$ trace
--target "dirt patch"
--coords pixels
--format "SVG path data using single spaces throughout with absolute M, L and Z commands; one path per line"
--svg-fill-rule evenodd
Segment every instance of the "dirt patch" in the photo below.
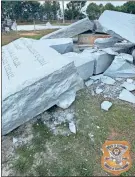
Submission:
M 38 34 L 33 32 L 32 32 L 29 32 L 25 33 L 21 33 L 18 35 L 23 36 L 34 36 Z

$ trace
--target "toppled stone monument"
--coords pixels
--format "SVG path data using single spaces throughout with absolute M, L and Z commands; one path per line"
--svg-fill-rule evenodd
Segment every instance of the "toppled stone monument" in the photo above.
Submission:
M 48 109 L 59 102 L 59 98 L 63 95 L 72 90 L 75 92 L 84 86 L 82 81 L 78 74 L 73 62 L 70 61 L 53 49 L 49 47 L 36 45 L 35 47 L 31 45 L 25 41 L 23 49 L 10 50 L 12 49 L 11 45 L 5 46 L 2 50 L 2 91 L 2 134 L 4 135 L 31 119 L 37 115 Z
M 105 10 L 101 15 L 99 19 L 99 21 L 102 25 L 104 27 L 104 31 L 109 34 L 110 34 L 115 37 L 117 37 L 121 39 L 123 38 L 133 43 L 135 43 L 135 15 L 133 14 L 124 13 L 115 11 Z
M 78 21 L 70 25 L 69 25 L 63 29 L 58 30 L 51 33 L 42 37 L 41 40 L 43 39 L 62 38 L 69 38 L 77 35 L 84 32 L 89 30 L 93 30 L 94 24 L 88 19 L 90 18 L 85 18 L 83 19 Z

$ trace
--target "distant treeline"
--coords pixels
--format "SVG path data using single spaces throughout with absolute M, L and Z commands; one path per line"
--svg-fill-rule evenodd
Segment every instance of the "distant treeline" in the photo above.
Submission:
M 18 21 L 30 21 L 37 20 L 41 21 L 52 20 L 57 20 L 62 19 L 62 10 L 60 7 L 60 2 L 58 1 L 46 1 L 42 4 L 38 1 L 3 1 L 1 2 L 2 6 L 2 20 L 8 17 L 14 20 L 14 19 Z M 91 3 L 84 9 L 85 6 L 87 1 L 70 1 L 66 6 L 65 10 L 64 11 L 65 20 L 76 20 L 81 19 L 87 16 L 92 20 L 94 19 L 98 19 L 101 14 L 104 10 L 112 10 L 135 14 L 135 1 L 126 2 L 121 6 L 114 6 L 113 4 L 109 3 L 105 5 L 102 4 L 98 5 L 95 3 Z

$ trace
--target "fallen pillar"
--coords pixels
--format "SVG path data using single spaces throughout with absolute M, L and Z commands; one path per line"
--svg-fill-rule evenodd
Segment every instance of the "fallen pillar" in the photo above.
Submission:
M 21 50 L 16 50 L 12 51 L 9 45 L 2 48 L 2 109 L 2 134 L 4 135 L 8 133 L 22 124 L 48 109 L 59 102 L 59 98 L 65 93 L 71 91 L 71 90 L 75 92 L 84 86 L 82 81 L 78 74 L 73 62 L 70 61 L 53 49 L 49 47 L 39 46 L 38 44 L 33 47 L 25 41 L 25 48 Z
M 130 62 L 126 60 L 127 58 L 120 57 L 122 56 L 120 55 L 116 56 L 115 57 L 115 58 L 111 65 L 110 66 L 104 73 L 104 75 L 106 75 L 112 77 L 135 77 L 135 66 L 133 64 L 129 63 Z
M 84 32 L 89 30 L 93 30 L 94 26 L 94 24 L 88 19 L 90 18 L 85 18 L 83 19 L 78 21 L 68 26 L 63 29 L 58 30 L 42 37 L 41 40 L 43 39 L 62 38 L 68 38 L 73 37 Z
M 135 43 L 135 15 L 133 14 L 124 13 L 115 11 L 105 10 L 101 15 L 99 19 L 100 24 L 101 23 L 105 30 L 105 32 L 115 37 L 122 38 L 123 38 L 133 43 Z

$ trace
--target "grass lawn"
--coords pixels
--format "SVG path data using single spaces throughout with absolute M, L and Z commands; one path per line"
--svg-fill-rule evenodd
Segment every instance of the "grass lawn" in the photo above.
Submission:
M 2 36 L 2 46 L 7 44 L 21 37 L 31 38 L 35 39 L 39 39 L 43 36 L 48 34 L 58 29 L 46 29 L 48 30 L 33 31 L 19 31 L 18 33 L 14 31 L 12 31 L 8 33 L 3 33 Z
M 15 153 L 17 158 L 11 160 L 12 168 L 15 172 L 15 174 L 23 176 L 79 176 L 112 176 L 105 172 L 101 167 L 100 161 L 102 154 L 101 150 L 103 143 L 107 140 L 123 140 L 128 141 L 131 145 L 131 155 L 133 163 L 132 167 L 129 171 L 122 174 L 121 176 L 135 176 L 135 110 L 134 106 L 118 100 L 110 100 L 113 104 L 112 108 L 107 112 L 101 110 L 100 105 L 104 98 L 97 96 L 91 96 L 87 89 L 85 89 L 78 92 L 75 102 L 73 104 L 75 107 L 75 113 L 77 130 L 77 134 L 72 134 L 68 136 L 56 135 L 52 134 L 48 128 L 43 123 L 39 121 L 33 124 L 31 132 L 33 136 L 32 140 L 27 144 L 16 148 Z M 6 44 L 20 37 L 26 37 L 27 34 L 21 35 L 25 32 L 19 32 L 18 34 L 12 33 L 7 34 L 2 36 L 2 45 Z M 37 32 L 36 35 L 28 35 L 27 37 L 31 37 L 35 39 L 39 39 L 42 36 L 52 31 L 46 30 Z M 14 131 L 12 135 L 13 137 Z

